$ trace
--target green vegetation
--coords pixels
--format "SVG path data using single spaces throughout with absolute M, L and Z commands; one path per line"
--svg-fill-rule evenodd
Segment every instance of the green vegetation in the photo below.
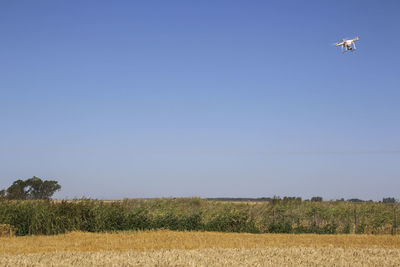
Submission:
M 104 232 L 109 231 L 158 229 L 234 232 L 267 233 L 323 233 L 328 234 L 343 233 L 394 234 L 398 233 L 397 224 L 397 203 L 375 203 L 371 202 L 353 203 L 341 201 L 303 201 L 296 199 L 275 199 L 269 202 L 229 202 L 211 201 L 198 198 L 177 198 L 175 199 L 127 199 L 120 201 L 79 200 L 69 201 L 29 200 L 0 200 L 0 224 L 7 224 L 15 227 L 17 235 L 48 234 L 57 234 L 72 231 Z
M 61 187 L 57 181 L 49 180 L 43 180 L 35 176 L 24 181 L 20 179 L 13 182 L 13 183 L 10 187 L 6 189 L 0 190 L 0 199 L 16 200 L 37 199 L 50 199 L 53 194 L 57 191 L 61 189 Z

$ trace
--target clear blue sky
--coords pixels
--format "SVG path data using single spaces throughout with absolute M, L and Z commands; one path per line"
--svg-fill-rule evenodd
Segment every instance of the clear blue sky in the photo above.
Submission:
M 400 1 L 82 1 L 2 1 L 0 5 L 0 188 L 8 187 L 14 180 L 35 176 L 59 181 L 63 188 L 55 197 L 60 198 L 86 197 L 112 199 L 127 197 L 179 197 L 183 196 L 224 197 L 300 196 L 306 198 L 317 195 L 329 199 L 354 197 L 378 200 L 389 195 L 400 199 Z M 356 52 L 343 54 L 332 44 L 342 38 L 361 36 Z

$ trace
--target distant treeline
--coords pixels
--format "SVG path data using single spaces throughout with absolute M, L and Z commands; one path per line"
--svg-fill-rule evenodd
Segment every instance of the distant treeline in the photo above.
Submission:
M 68 201 L 34 200 L 0 200 L 0 224 L 8 224 L 15 228 L 17 235 L 58 234 L 73 231 L 102 232 L 111 231 L 165 229 L 173 230 L 266 233 L 312 233 L 327 234 L 346 233 L 369 234 L 399 234 L 397 223 L 400 210 L 397 203 L 379 203 L 369 202 L 355 203 L 340 201 L 302 201 L 298 199 L 273 198 L 270 202 L 254 202 L 243 199 L 239 202 L 214 201 L 197 198 L 171 198 L 169 199 L 126 199 L 119 201 L 105 201 L 84 199 Z
M 319 197 L 313 197 L 310 199 L 306 199 L 304 200 L 300 197 L 286 197 L 286 196 L 282 198 L 281 197 L 273 196 L 275 197 L 271 197 L 249 198 L 231 198 L 227 197 L 213 198 L 206 198 L 207 200 L 214 201 L 219 201 L 240 202 L 264 202 L 285 201 L 301 201 L 322 202 L 324 198 L 317 196 Z M 351 202 L 355 203 L 368 202 L 375 202 L 372 200 L 363 200 L 356 198 L 349 199 L 345 200 L 346 199 L 343 198 L 335 200 L 336 201 Z M 382 201 L 378 201 L 377 203 L 396 203 L 398 202 L 395 198 L 391 197 L 386 197 L 388 198 L 383 198 Z

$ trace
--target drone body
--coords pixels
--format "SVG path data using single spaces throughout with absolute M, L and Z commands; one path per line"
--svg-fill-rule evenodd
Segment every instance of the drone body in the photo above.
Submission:
M 357 38 L 351 39 L 347 39 L 349 40 L 342 39 L 342 41 L 337 43 L 336 42 L 336 46 L 341 46 L 342 52 L 343 53 L 347 51 L 352 51 L 356 50 L 356 47 L 355 42 L 359 40 L 359 36 L 355 37 Z

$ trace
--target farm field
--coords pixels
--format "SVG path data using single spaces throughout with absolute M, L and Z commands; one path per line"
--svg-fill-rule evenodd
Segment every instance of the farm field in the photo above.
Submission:
M 284 265 L 309 266 L 397 266 L 400 258 L 400 237 L 388 235 L 355 235 L 273 234 L 226 233 L 208 232 L 178 232 L 166 230 L 152 231 L 125 232 L 113 233 L 91 233 L 75 232 L 51 236 L 39 236 L 5 237 L 0 238 L 0 266 L 9 266 L 119 266 L 123 265 L 138 266 L 238 266 L 280 266 Z

